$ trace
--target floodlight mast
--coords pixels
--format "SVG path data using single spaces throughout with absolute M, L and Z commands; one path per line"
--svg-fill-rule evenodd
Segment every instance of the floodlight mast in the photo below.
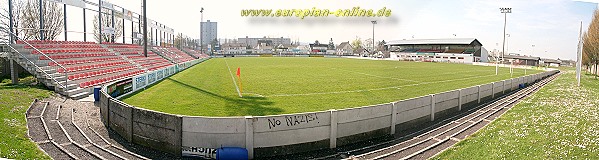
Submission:
M 143 0 L 143 28 L 144 32 L 143 35 L 144 41 L 143 39 L 144 45 L 144 56 L 147 57 L 147 51 L 148 53 L 147 48 L 148 47 L 147 44 L 148 44 L 147 41 L 147 22 L 146 7 L 147 9 L 146 4 L 146 0 Z
M 203 30 L 203 25 L 202 27 L 203 19 L 203 13 L 204 9 L 202 6 L 200 12 L 201 13 L 201 17 L 200 30 L 200 53 L 204 54 L 202 53 L 204 53 L 203 50 L 203 43 L 202 38 L 203 32 L 202 34 Z M 195 46 L 194 49 L 195 47 L 197 51 L 197 43 L 193 46 Z
M 377 24 L 377 22 L 378 21 L 374 20 L 370 22 L 373 24 L 373 28 L 372 43 L 372 53 L 373 55 L 375 50 L 375 46 L 374 33 L 375 33 L 374 30 L 375 24 Z
M 511 13 L 512 9 L 513 8 L 499 8 L 502 14 L 503 12 L 504 16 L 504 20 L 503 35 L 503 44 L 501 56 L 500 62 L 502 62 L 504 58 L 505 51 L 505 47 L 506 31 L 507 15 L 507 13 Z M 498 63 L 496 63 L 496 75 L 498 75 Z

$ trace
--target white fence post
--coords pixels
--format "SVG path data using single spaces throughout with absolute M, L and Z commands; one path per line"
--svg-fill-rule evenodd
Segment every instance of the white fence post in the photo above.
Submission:
M 395 106 L 395 104 L 398 102 L 394 102 L 393 104 L 392 102 L 392 107 L 391 122 L 391 129 L 390 134 L 393 135 L 395 134 L 395 129 L 397 118 L 397 110 Z
M 494 93 L 495 87 L 495 82 L 492 82 L 492 97 L 494 100 L 495 96 L 495 91 Z
M 460 112 L 462 109 L 462 89 L 459 89 L 458 92 L 458 108 Z
M 435 117 L 435 98 L 434 94 L 432 94 L 430 95 L 431 99 L 431 121 L 434 121 Z
M 478 102 L 480 105 L 481 99 L 481 91 L 480 90 L 481 86 L 479 84 L 477 87 L 478 92 L 477 96 L 478 94 Z
M 505 85 L 505 80 L 501 82 L 503 83 L 502 87 L 502 94 L 505 94 L 505 89 L 506 83 Z
M 336 110 L 332 109 L 331 111 L 330 109 L 330 117 L 331 115 L 330 121 L 331 119 L 330 126 L 331 124 L 330 131 L 330 148 L 336 148 L 337 130 L 338 119 L 338 115 Z
M 245 131 L 246 139 L 246 147 L 245 147 L 248 151 L 249 160 L 254 158 L 254 150 L 253 152 L 254 146 L 254 138 L 253 131 L 254 133 L 253 117 L 251 116 L 247 116 L 245 117 L 246 121 L 246 127 Z

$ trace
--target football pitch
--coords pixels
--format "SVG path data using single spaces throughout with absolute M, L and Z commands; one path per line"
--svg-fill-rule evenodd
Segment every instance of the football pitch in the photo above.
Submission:
M 311 58 L 255 57 L 253 58 L 213 58 L 163 80 L 145 89 L 125 97 L 121 100 L 127 103 L 139 107 L 167 113 L 195 116 L 213 116 L 217 117 L 240 116 L 257 116 L 309 112 L 358 107 L 392 102 L 405 99 L 493 82 L 510 78 L 509 68 L 500 68 L 499 75 L 495 75 L 495 67 L 476 66 L 460 64 L 373 60 L 365 60 L 341 58 Z M 525 76 L 524 69 L 514 69 L 513 77 Z M 527 74 L 539 73 L 539 70 L 527 70 Z M 241 80 L 236 76 L 237 68 L 240 68 Z M 237 88 L 241 89 L 243 97 L 239 97 Z

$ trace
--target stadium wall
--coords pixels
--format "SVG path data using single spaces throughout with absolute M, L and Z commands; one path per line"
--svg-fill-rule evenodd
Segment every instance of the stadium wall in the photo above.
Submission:
M 471 108 L 517 89 L 519 84 L 533 83 L 558 72 L 556 69 L 532 75 L 521 77 L 435 94 L 383 104 L 338 110 L 267 116 L 225 117 L 206 117 L 173 115 L 139 108 L 126 104 L 109 95 L 106 87 L 102 90 L 100 106 L 103 121 L 113 130 L 128 141 L 177 155 L 186 156 L 197 156 L 207 158 L 216 158 L 216 150 L 221 147 L 240 147 L 247 148 L 250 158 L 264 157 L 332 148 L 344 145 L 381 137 L 391 137 L 402 131 L 453 115 L 467 108 Z M 148 73 L 140 76 L 147 76 L 152 73 Z M 145 83 L 146 86 L 153 83 Z

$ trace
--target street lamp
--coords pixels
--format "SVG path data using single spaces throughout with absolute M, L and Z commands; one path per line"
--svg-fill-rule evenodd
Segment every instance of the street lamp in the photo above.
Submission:
M 373 46 L 372 51 L 374 54 L 375 47 L 374 32 L 375 34 L 374 29 L 375 24 L 377 24 L 377 21 L 375 20 L 373 21 L 371 21 L 373 25 L 373 29 L 372 40 L 372 48 Z
M 505 52 L 505 48 L 506 30 L 507 17 L 507 13 L 511 13 L 512 9 L 513 8 L 499 8 L 502 14 L 503 12 L 504 16 L 504 25 L 503 32 L 504 30 L 503 35 L 503 47 L 502 52 L 501 61 L 503 61 L 503 59 Z M 496 66 L 496 75 L 498 75 L 498 63 Z

